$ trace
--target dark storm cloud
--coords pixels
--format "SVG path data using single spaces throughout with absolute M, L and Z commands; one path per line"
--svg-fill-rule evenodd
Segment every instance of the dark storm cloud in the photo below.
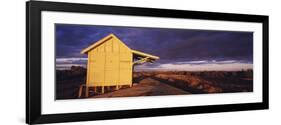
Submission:
M 226 33 L 220 32 L 216 32 L 218 33 L 210 34 L 201 34 L 193 36 L 193 37 L 181 39 L 175 39 L 175 44 L 171 44 L 167 46 L 163 46 L 163 50 L 164 49 L 162 58 L 167 58 L 167 59 L 171 57 L 179 58 L 183 58 L 192 60 L 211 59 L 232 59 L 247 60 L 251 61 L 252 59 L 252 50 L 253 52 L 252 43 L 252 37 L 250 37 L 249 33 L 236 33 L 230 32 Z M 206 31 L 201 31 L 204 32 Z
M 145 28 L 133 27 L 121 27 L 99 26 L 77 25 L 56 24 L 56 58 L 85 58 L 86 56 L 80 54 L 80 51 L 85 48 L 111 33 L 115 34 L 118 37 L 130 48 L 159 56 L 161 58 L 156 62 L 160 64 L 186 62 L 208 60 L 209 64 L 212 60 L 217 61 L 234 60 L 237 62 L 243 62 L 252 63 L 253 59 L 253 32 L 241 32 L 219 31 L 196 30 L 180 29 Z

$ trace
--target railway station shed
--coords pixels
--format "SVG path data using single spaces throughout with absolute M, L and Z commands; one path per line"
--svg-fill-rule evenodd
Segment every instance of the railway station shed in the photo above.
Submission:
M 79 91 L 79 98 L 82 94 L 83 87 L 86 88 L 85 92 L 85 96 L 88 97 L 89 95 L 89 89 L 93 88 L 95 93 L 99 89 L 103 95 L 105 87 L 115 87 L 116 90 L 123 86 L 132 86 L 133 69 L 134 65 L 140 65 L 147 62 L 152 63 L 160 57 L 146 53 L 131 49 L 114 34 L 110 34 L 91 45 L 81 51 L 81 54 L 87 54 L 88 58 L 87 65 L 87 71 L 86 84 L 81 85 Z

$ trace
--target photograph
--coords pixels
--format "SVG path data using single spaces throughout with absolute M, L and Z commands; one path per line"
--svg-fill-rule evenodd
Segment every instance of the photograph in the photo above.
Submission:
M 163 28 L 118 26 L 99 25 L 65 24 L 55 23 L 55 100 L 76 99 L 127 97 L 134 97 L 174 95 L 211 94 L 217 94 L 253 92 L 253 32 L 213 30 L 189 29 Z
M 175 9 L 170 9 L 129 6 L 108 5 L 89 3 L 82 3 L 39 1 L 27 1 L 26 6 L 26 53 L 25 57 L 26 81 L 25 96 L 26 124 L 37 124 L 71 122 L 101 120 L 136 118 L 196 114 L 244 111 L 255 110 L 269 110 L 269 16 L 262 14 L 233 13 L 225 11 L 219 11 Z

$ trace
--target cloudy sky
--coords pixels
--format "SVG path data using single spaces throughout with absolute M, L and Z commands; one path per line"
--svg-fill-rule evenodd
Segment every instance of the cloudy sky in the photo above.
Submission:
M 55 36 L 56 44 L 56 69 L 66 69 L 73 65 L 85 66 L 87 61 L 87 55 L 80 55 L 80 51 L 85 48 L 111 33 L 115 34 L 120 39 L 130 48 L 147 53 L 155 55 L 161 58 L 152 64 L 148 63 L 134 67 L 137 70 L 185 70 L 189 71 L 210 70 L 231 70 L 252 69 L 253 65 L 253 32 L 241 32 L 219 31 L 198 30 L 180 29 L 147 28 L 133 27 L 118 27 L 106 26 L 82 25 L 56 24 L 56 32 Z

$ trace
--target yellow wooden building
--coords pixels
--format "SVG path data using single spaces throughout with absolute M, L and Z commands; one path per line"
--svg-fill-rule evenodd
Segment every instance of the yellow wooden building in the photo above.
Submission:
M 126 85 L 131 87 L 132 85 L 133 66 L 138 64 L 142 64 L 146 62 L 152 62 L 160 58 L 159 57 L 149 54 L 131 49 L 127 46 L 118 38 L 114 34 L 110 34 L 86 48 L 81 51 L 81 54 L 88 54 L 87 71 L 87 77 L 85 87 L 86 87 L 85 96 L 88 97 L 89 92 L 89 88 L 93 88 L 95 92 L 97 88 L 101 88 L 101 93 L 104 93 L 104 87 L 114 87 L 118 90 L 120 86 Z M 79 97 L 82 94 L 83 86 L 81 86 L 79 92 Z

